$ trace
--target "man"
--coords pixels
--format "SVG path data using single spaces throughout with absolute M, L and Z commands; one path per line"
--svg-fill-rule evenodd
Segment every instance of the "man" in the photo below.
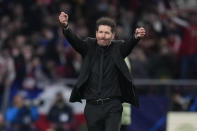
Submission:
M 69 42 L 75 50 L 81 54 L 83 58 L 83 64 L 82 64 L 78 82 L 76 84 L 71 94 L 70 102 L 81 102 L 81 99 L 86 99 L 86 105 L 84 110 L 84 114 L 87 121 L 87 126 L 89 131 L 119 131 L 120 127 L 122 111 L 122 102 L 127 102 L 132 104 L 138 108 L 138 100 L 136 96 L 132 82 L 131 76 L 124 60 L 124 59 L 131 51 L 137 43 L 139 39 L 144 37 L 145 33 L 145 28 L 137 28 L 134 35 L 131 40 L 127 43 L 121 40 L 113 40 L 115 36 L 115 23 L 112 19 L 105 17 L 101 18 L 97 21 L 96 38 L 88 38 L 83 41 L 76 36 L 71 30 L 68 25 L 68 15 L 63 12 L 59 16 L 59 20 L 63 27 L 63 31 L 64 35 Z
M 56 95 L 54 104 L 52 106 L 49 111 L 48 116 L 49 117 L 47 117 L 52 124 L 54 129 L 57 131 L 61 130 L 62 131 L 70 131 L 74 130 L 73 127 L 73 121 L 74 117 L 73 116 L 73 112 L 72 108 L 68 105 L 67 104 L 64 99 L 62 92 L 58 92 Z
M 36 131 L 36 129 L 34 125 L 36 123 L 34 123 L 39 117 L 38 111 L 37 107 L 29 105 L 26 105 L 24 99 L 21 95 L 17 94 L 18 95 L 14 96 L 14 102 L 12 107 L 8 108 L 8 109 L 5 114 L 5 118 L 6 120 L 10 125 L 10 130 L 27 131 Z

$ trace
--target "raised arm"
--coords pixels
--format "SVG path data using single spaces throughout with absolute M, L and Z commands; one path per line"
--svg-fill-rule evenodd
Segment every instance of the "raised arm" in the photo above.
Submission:
M 142 27 L 140 28 L 136 28 L 134 36 L 127 42 L 123 44 L 121 44 L 120 50 L 121 54 L 123 57 L 124 58 L 129 55 L 131 51 L 137 44 L 139 40 L 145 36 L 146 32 L 144 28 Z
M 62 24 L 63 29 L 63 33 L 65 37 L 74 49 L 78 52 L 83 56 L 87 53 L 88 48 L 87 45 L 87 41 L 85 41 L 81 40 L 75 33 L 71 32 L 73 31 L 69 28 L 68 23 L 68 14 L 67 14 L 63 12 L 61 12 L 60 16 L 59 14 L 59 19 L 61 26 Z

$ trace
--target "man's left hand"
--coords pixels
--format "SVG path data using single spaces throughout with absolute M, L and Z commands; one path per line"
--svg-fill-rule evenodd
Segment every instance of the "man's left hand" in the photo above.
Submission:
M 135 33 L 135 39 L 139 39 L 144 37 L 146 34 L 146 32 L 144 28 L 142 27 L 138 28 L 136 28 Z

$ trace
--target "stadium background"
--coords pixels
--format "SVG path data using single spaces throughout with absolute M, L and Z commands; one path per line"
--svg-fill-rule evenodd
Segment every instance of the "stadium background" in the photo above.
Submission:
M 117 23 L 117 34 L 116 39 L 129 39 L 135 28 L 141 26 L 145 27 L 147 34 L 146 38 L 142 40 L 128 57 L 131 65 L 132 72 L 140 99 L 140 109 L 132 108 L 132 124 L 128 126 L 128 131 L 166 131 L 167 111 L 182 111 L 195 112 L 197 109 L 197 101 L 196 97 L 197 85 L 196 79 L 197 75 L 197 0 L 101 0 L 0 0 L 0 94 L 1 107 L 0 122 L 0 130 L 9 130 L 18 124 L 14 123 L 9 117 L 9 109 L 13 107 L 15 95 L 21 96 L 26 106 L 36 108 L 37 112 L 36 118 L 31 120 L 31 128 L 36 131 L 38 130 L 45 131 L 53 130 L 53 126 L 54 122 L 50 121 L 48 117 L 49 111 L 54 102 L 57 93 L 62 92 L 67 104 L 71 107 L 74 114 L 71 126 L 77 131 L 86 130 L 83 114 L 84 103 L 82 104 L 77 103 L 71 104 L 67 102 L 73 85 L 79 73 L 81 62 L 81 58 L 70 46 L 69 42 L 64 39 L 58 20 L 59 11 L 66 11 L 69 15 L 69 25 L 71 29 L 79 35 L 82 39 L 88 36 L 95 37 L 95 23 L 96 19 L 102 16 L 109 16 L 115 19 Z

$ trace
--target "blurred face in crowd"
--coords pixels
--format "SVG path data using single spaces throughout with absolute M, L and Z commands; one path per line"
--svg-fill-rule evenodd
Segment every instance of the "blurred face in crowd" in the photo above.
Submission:
M 18 95 L 17 94 L 14 98 L 14 102 L 15 106 L 19 108 L 23 106 L 24 102 L 22 97 Z
M 112 32 L 111 27 L 107 25 L 101 25 L 97 28 L 99 29 L 96 31 L 96 37 L 97 41 L 100 46 L 106 46 L 111 44 L 111 42 L 114 38 L 115 34 L 113 33 Z

